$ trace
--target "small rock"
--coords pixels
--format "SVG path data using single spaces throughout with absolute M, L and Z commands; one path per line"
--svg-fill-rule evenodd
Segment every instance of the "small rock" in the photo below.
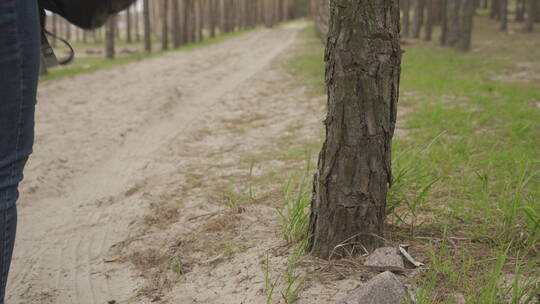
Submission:
M 391 247 L 383 247 L 375 250 L 367 259 L 364 264 L 365 266 L 378 267 L 388 267 L 405 268 L 404 262 L 402 257 L 397 248 Z
M 457 304 L 467 304 L 466 300 L 463 294 L 461 293 L 453 293 L 451 296 L 452 302 L 450 303 Z
M 407 289 L 392 272 L 387 271 L 376 276 L 365 284 L 349 293 L 346 297 L 339 302 L 339 304 L 397 304 L 408 303 L 405 301 L 410 301 Z

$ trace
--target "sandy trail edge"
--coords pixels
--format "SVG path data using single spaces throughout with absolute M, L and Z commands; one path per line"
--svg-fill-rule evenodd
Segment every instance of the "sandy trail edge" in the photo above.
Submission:
M 105 303 L 113 299 L 120 303 L 141 303 L 133 296 L 142 283 L 126 264 L 105 263 L 107 252 L 111 246 L 130 237 L 130 224 L 145 213 L 148 204 L 138 196 L 125 195 L 144 178 L 149 169 L 157 176 L 170 170 L 170 166 L 158 162 L 160 151 L 166 151 L 170 142 L 186 134 L 221 102 L 221 97 L 265 70 L 270 62 L 287 49 L 295 40 L 298 27 L 279 30 L 260 30 L 199 50 L 175 53 L 111 70 L 97 72 L 47 84 L 40 89 L 37 122 L 36 148 L 27 171 L 28 176 L 22 187 L 22 198 L 20 202 L 18 237 L 8 289 L 8 303 Z

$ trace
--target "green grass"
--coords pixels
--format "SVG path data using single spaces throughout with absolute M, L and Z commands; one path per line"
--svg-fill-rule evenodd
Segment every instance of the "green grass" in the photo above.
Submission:
M 157 50 L 151 53 L 140 53 L 123 56 L 118 57 L 114 59 L 105 59 L 104 55 L 99 57 L 93 56 L 81 58 L 77 58 L 70 64 L 66 66 L 51 69 L 48 74 L 41 77 L 39 81 L 44 82 L 75 76 L 79 74 L 93 72 L 98 70 L 107 69 L 163 55 L 167 53 L 179 51 L 187 51 L 203 47 L 217 43 L 227 39 L 241 35 L 252 30 L 243 30 L 232 32 L 219 35 L 213 38 L 207 38 L 202 41 L 182 46 L 176 49 L 170 49 L 165 51 L 161 50 Z M 104 48 L 104 44 L 94 43 L 85 44 L 77 42 L 73 44 L 76 54 L 81 53 L 88 48 Z M 117 47 L 130 45 L 122 41 L 118 41 Z M 153 45 L 154 49 L 161 48 L 157 40 Z M 58 50 L 64 50 L 62 47 Z
M 517 62 L 539 63 L 540 55 L 538 48 L 540 38 L 531 34 L 517 33 L 512 36 L 492 30 L 497 27 L 483 15 L 477 19 L 473 52 L 465 54 L 431 44 L 416 41 L 406 45 L 402 66 L 400 106 L 410 109 L 404 123 L 407 136 L 395 139 L 393 145 L 393 167 L 395 180 L 388 197 L 388 237 L 396 242 L 409 242 L 431 262 L 418 280 L 417 303 L 452 303 L 452 292 L 462 293 L 469 303 L 501 303 L 510 297 L 513 304 L 533 294 L 534 282 L 540 281 L 540 202 L 539 167 L 540 112 L 536 106 L 540 101 L 540 84 L 497 81 L 496 77 L 512 70 Z M 318 92 L 323 91 L 324 63 L 322 59 L 323 49 L 310 26 L 303 34 L 308 41 L 302 52 L 290 62 L 291 73 Z M 515 274 L 515 283 L 504 287 L 499 284 L 500 278 L 507 274 Z M 524 280 L 529 284 L 517 284 Z

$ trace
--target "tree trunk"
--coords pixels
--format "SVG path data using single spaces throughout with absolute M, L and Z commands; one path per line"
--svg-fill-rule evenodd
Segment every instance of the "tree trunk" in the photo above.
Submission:
M 71 38 L 71 26 L 70 22 L 65 19 L 64 18 L 65 32 L 65 38 L 66 40 L 70 40 Z
M 144 48 L 146 52 L 150 53 L 152 50 L 151 32 L 150 17 L 150 9 L 149 0 L 143 0 L 143 8 L 144 30 Z
M 135 37 L 136 42 L 140 42 L 141 41 L 140 28 L 140 12 L 136 10 L 135 9 L 134 16 L 134 17 Z
M 524 18 L 525 14 L 525 0 L 516 0 L 516 8 L 515 21 L 518 22 L 522 22 L 526 19 Z
M 402 32 L 404 37 L 408 37 L 410 34 L 410 11 L 411 1 L 413 0 L 403 0 L 403 27 Z
M 214 38 L 216 34 L 216 24 L 217 20 L 216 9 L 216 5 L 215 0 L 209 0 L 209 34 L 211 38 Z
M 329 14 L 330 11 L 329 6 L 330 0 L 312 0 L 311 7 L 312 5 L 312 16 L 315 21 L 316 30 L 319 36 L 323 42 L 326 42 L 327 30 L 328 32 Z
M 534 28 L 534 23 L 536 18 L 536 14 L 538 10 L 538 0 L 527 0 L 527 15 L 525 23 L 525 31 L 528 32 L 533 32 Z
M 414 9 L 413 30 L 413 38 L 417 38 L 416 39 L 420 38 L 420 34 L 422 25 L 423 25 L 424 11 L 424 0 L 415 0 L 414 3 Z
M 391 180 L 391 141 L 394 130 L 399 87 L 401 52 L 399 39 L 400 17 L 398 0 L 331 0 L 330 24 L 326 49 L 326 81 L 328 92 L 328 115 L 326 119 L 326 140 L 319 155 L 318 172 L 314 179 L 314 192 L 310 222 L 310 241 L 309 248 L 312 254 L 321 258 L 338 258 L 362 253 L 361 247 L 371 250 L 380 246 L 384 228 L 387 188 Z
M 116 16 L 111 16 L 113 17 L 110 17 L 106 24 L 105 29 L 105 48 L 106 58 L 109 59 L 114 59 L 115 57 L 115 40 Z
M 499 29 L 501 31 L 506 31 L 508 27 L 508 0 L 500 0 L 500 21 L 501 21 Z
M 168 15 L 169 10 L 168 8 L 169 0 L 162 0 L 162 21 L 161 19 L 162 25 L 162 31 L 161 35 L 162 43 L 162 50 L 168 50 L 169 46 L 169 42 Z
M 132 32 L 131 13 L 131 9 L 129 6 L 126 11 L 126 41 L 127 43 L 131 43 L 132 41 Z
M 52 16 L 52 32 L 56 37 L 58 34 L 58 26 L 57 28 L 58 21 L 58 17 L 57 15 L 53 13 Z M 52 38 L 51 40 L 52 47 L 56 47 L 56 43 L 57 39 L 56 38 Z
M 441 15 L 441 27 L 440 44 L 443 45 L 447 45 L 448 41 L 448 21 L 447 16 L 448 18 L 447 10 L 448 6 L 447 4 L 447 0 L 440 0 L 441 2 L 439 7 Z
M 475 4 L 468 0 L 463 0 L 462 6 L 461 17 L 460 16 L 461 33 L 459 42 L 457 45 L 457 49 L 463 51 L 469 51 L 471 47 L 472 36 L 473 28 L 473 24 L 475 12 Z
M 195 2 L 195 6 L 196 26 L 197 30 L 196 33 L 197 41 L 199 42 L 203 40 L 203 35 L 204 19 L 204 15 L 203 11 L 202 2 L 201 0 L 196 0 Z
M 179 5 L 179 0 L 172 0 L 171 15 L 172 22 L 172 26 L 173 34 L 172 32 L 173 46 L 174 48 L 178 48 L 180 45 L 180 34 L 181 36 L 180 27 Z
M 500 0 L 491 0 L 490 18 L 493 19 L 499 19 L 500 9 Z
M 195 1 L 199 1 L 197 0 L 189 0 L 189 8 L 188 12 L 189 16 L 189 24 L 190 22 L 189 29 L 190 29 L 189 34 L 189 42 L 192 43 L 196 41 L 197 24 L 196 7 Z
M 427 41 L 431 41 L 432 37 L 433 27 L 435 19 L 435 9 L 436 5 L 435 1 L 438 1 L 436 0 L 427 0 L 427 6 L 426 4 L 427 14 L 427 18 L 425 28 L 425 33 L 424 39 Z
M 460 37 L 460 20 L 461 4 L 462 0 L 447 0 L 447 4 L 446 13 L 447 15 L 446 19 L 447 23 L 446 40 L 447 45 L 454 47 L 458 44 Z

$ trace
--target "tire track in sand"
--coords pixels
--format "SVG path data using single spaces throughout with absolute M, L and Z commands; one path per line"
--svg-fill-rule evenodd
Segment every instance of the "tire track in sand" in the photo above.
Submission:
M 141 179 L 138 172 L 160 156 L 155 153 L 179 134 L 191 132 L 191 124 L 213 108 L 221 97 L 264 70 L 267 65 L 293 43 L 298 29 L 259 30 L 199 50 L 173 53 L 111 70 L 93 73 L 51 83 L 41 89 L 37 123 L 36 151 L 27 170 L 29 177 L 20 202 L 20 221 L 12 274 L 9 281 L 8 303 L 106 303 L 109 299 L 122 303 L 129 303 L 140 283 L 131 270 L 104 263 L 104 256 L 111 246 L 129 237 L 129 225 L 133 219 L 145 213 L 145 205 L 138 195 L 127 196 L 123 194 Z

